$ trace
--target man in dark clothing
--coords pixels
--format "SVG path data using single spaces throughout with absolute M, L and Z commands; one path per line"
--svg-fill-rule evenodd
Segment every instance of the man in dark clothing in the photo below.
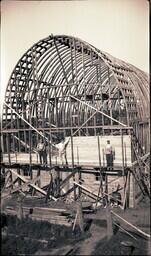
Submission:
M 46 146 L 42 139 L 41 138 L 37 146 L 37 150 L 39 155 L 40 163 L 41 164 L 42 164 L 46 165 L 47 163 L 47 157 Z
M 107 140 L 107 144 L 105 150 L 106 157 L 107 167 L 109 170 L 111 168 L 112 170 L 113 166 L 113 161 L 114 155 L 112 147 L 109 140 Z

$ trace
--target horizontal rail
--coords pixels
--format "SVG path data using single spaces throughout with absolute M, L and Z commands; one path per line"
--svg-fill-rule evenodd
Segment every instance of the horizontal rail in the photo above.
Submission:
M 90 126 L 82 127 L 83 129 L 86 128 L 92 129 L 103 128 L 105 130 L 109 130 L 107 129 L 114 130 L 122 130 L 120 129 L 127 130 L 131 130 L 134 128 L 130 126 L 125 127 L 118 125 L 119 126 L 115 125 L 110 125 L 106 126 L 101 125 L 96 126 L 98 125 L 94 126 Z M 81 127 L 75 126 L 77 127 L 71 126 L 73 127 L 54 127 L 52 128 L 48 127 L 36 128 L 36 130 L 41 131 L 41 130 L 45 131 L 58 132 L 58 130 L 65 130 L 78 129 Z M 20 131 L 30 131 L 35 129 L 31 128 L 20 128 L 18 129 L 3 129 L 2 128 L 1 133 L 10 133 L 15 132 L 13 133 Z

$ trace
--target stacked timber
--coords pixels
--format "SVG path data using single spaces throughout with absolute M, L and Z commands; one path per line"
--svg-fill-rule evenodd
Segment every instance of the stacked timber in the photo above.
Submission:
M 68 227 L 72 226 L 72 220 L 71 222 L 72 217 L 67 211 L 66 209 L 49 208 L 41 207 L 32 207 L 34 208 L 28 207 L 22 207 L 23 218 L 24 217 L 29 218 L 33 220 L 44 221 L 46 221 L 52 224 L 70 226 Z M 18 215 L 19 209 L 19 207 L 11 207 L 7 206 L 5 210 L 5 213 L 11 215 Z

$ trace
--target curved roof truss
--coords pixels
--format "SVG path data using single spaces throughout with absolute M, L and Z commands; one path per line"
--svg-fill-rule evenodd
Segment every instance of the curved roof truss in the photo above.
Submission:
M 91 45 L 77 38 L 62 35 L 56 36 L 51 35 L 32 46 L 22 57 L 18 62 L 13 71 L 9 80 L 5 96 L 5 101 L 8 106 L 4 105 L 3 112 L 3 127 L 12 128 L 16 127 L 16 122 L 18 122 L 17 127 L 21 125 L 16 119 L 16 115 L 9 107 L 9 106 L 32 123 L 34 119 L 34 125 L 38 128 L 44 128 L 48 126 L 61 127 L 68 127 L 79 126 L 92 115 L 94 115 L 87 124 L 89 126 L 98 126 L 113 125 L 116 123 L 111 119 L 107 120 L 104 116 L 99 113 L 94 114 L 95 110 L 82 103 L 86 102 L 97 109 L 105 113 L 123 123 L 129 126 L 133 124 L 134 121 L 143 120 L 149 116 L 149 94 L 148 77 L 144 72 L 133 66 L 115 58 L 108 54 L 99 50 Z M 74 95 L 80 102 L 73 99 L 70 95 Z

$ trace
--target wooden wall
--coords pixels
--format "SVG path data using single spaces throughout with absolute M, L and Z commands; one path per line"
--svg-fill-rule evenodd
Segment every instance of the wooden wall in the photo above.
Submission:
M 84 136 L 82 137 L 73 137 L 73 144 L 74 160 L 74 164 L 87 165 L 99 166 L 99 157 L 98 144 L 98 140 L 97 136 L 90 136 L 86 137 Z M 106 161 L 104 152 L 106 144 L 106 141 L 109 140 L 115 151 L 115 156 L 114 165 L 117 166 L 122 166 L 122 143 L 121 136 L 119 135 L 115 136 L 112 135 L 108 136 L 99 136 L 100 145 L 101 165 L 102 166 L 106 166 Z M 132 162 L 131 157 L 131 137 L 128 135 L 123 135 L 123 144 L 124 164 L 130 167 Z M 67 148 L 67 159 L 70 164 L 72 162 L 71 147 L 71 142 L 70 142 Z
M 73 156 L 74 164 L 77 165 L 77 164 L 87 166 L 99 166 L 98 140 L 97 136 L 85 136 L 81 137 L 73 137 Z M 121 136 L 119 135 L 113 136 L 109 135 L 111 136 L 99 136 L 100 146 L 101 166 L 106 166 L 106 161 L 104 152 L 106 144 L 106 141 L 109 140 L 113 147 L 115 151 L 115 155 L 114 166 L 121 167 L 122 167 L 122 143 Z M 128 135 L 123 135 L 123 145 L 124 165 L 127 166 L 131 166 L 132 161 L 131 156 L 131 137 Z M 10 157 L 11 163 L 29 163 L 30 161 L 30 154 L 28 153 L 17 153 L 16 156 L 13 152 Z M 72 160 L 71 139 L 67 147 L 67 159 L 69 164 L 71 165 L 72 164 Z M 37 154 L 32 152 L 31 157 L 31 162 L 37 164 L 35 163 L 39 163 L 39 159 Z M 52 157 L 52 163 L 55 164 L 61 164 L 59 157 L 56 155 Z M 7 163 L 9 162 L 9 159 L 8 154 L 3 154 L 3 161 Z M 49 157 L 47 157 L 48 161 L 49 164 Z

